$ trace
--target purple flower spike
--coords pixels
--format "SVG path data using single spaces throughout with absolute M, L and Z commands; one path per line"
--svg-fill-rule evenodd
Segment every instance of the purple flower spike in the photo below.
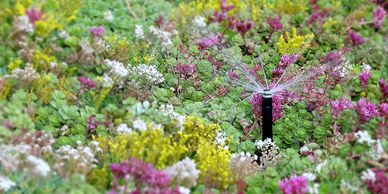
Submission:
M 78 77 L 78 80 L 82 87 L 88 89 L 92 89 L 96 87 L 96 85 L 92 80 L 82 76 Z
M 217 45 L 220 41 L 221 40 L 219 36 L 212 36 L 214 37 L 207 38 L 203 38 L 198 41 L 197 44 L 199 46 L 200 50 L 203 50 L 215 45 Z
M 368 102 L 363 98 L 359 100 L 355 108 L 356 112 L 358 113 L 359 117 L 362 122 L 366 122 L 374 118 L 379 115 L 379 113 L 377 109 L 375 104 L 371 102 Z
M 242 35 L 240 36 L 245 36 L 245 34 L 253 28 L 254 24 L 252 21 L 249 21 L 245 23 L 243 21 L 239 21 L 236 23 L 236 27 L 237 31 Z
M 348 100 L 344 97 L 342 97 L 341 100 L 339 100 L 331 101 L 330 104 L 333 110 L 333 113 L 334 117 L 338 117 L 345 109 L 350 109 L 352 108 L 352 104 L 350 100 Z
M 358 46 L 363 44 L 365 43 L 365 39 L 360 35 L 358 33 L 354 32 L 351 30 L 348 31 L 348 36 L 354 46 Z
M 361 73 L 360 72 L 359 78 L 361 86 L 364 88 L 367 86 L 368 82 L 371 77 L 371 73 L 369 71 L 365 71 Z
M 380 90 L 383 96 L 383 100 L 387 98 L 388 96 L 388 84 L 382 77 L 379 81 L 379 84 Z
M 90 28 L 89 31 L 93 37 L 102 37 L 104 35 L 105 29 L 103 26 L 94 26 Z
M 35 24 L 35 22 L 40 20 L 41 18 L 42 20 L 42 14 L 43 16 L 42 12 L 41 12 L 38 10 L 34 8 L 26 10 L 26 14 L 28 17 L 31 23 Z
M 373 14 L 373 18 L 374 24 L 376 28 L 377 29 L 381 29 L 382 25 L 382 23 L 384 20 L 386 13 L 383 7 L 379 6 L 374 10 Z
M 277 16 L 273 18 L 268 18 L 267 20 L 267 24 L 270 26 L 271 32 L 275 32 L 283 29 L 283 26 L 281 22 L 280 23 L 280 19 L 279 16 Z
M 279 187 L 282 193 L 285 194 L 304 194 L 308 192 L 308 180 L 307 178 L 303 176 L 298 176 L 294 175 L 289 178 L 286 178 L 280 181 L 279 183 Z

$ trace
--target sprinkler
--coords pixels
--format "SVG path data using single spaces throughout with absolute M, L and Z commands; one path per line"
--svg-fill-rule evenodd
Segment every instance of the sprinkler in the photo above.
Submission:
M 262 140 L 269 138 L 272 140 L 273 136 L 272 115 L 272 93 L 270 90 L 266 89 L 265 89 L 262 94 Z

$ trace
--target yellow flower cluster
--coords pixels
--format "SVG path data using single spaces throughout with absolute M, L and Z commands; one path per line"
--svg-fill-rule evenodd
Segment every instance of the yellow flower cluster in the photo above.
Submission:
M 307 2 L 309 1 L 301 0 L 276 0 L 274 1 L 273 1 L 265 3 L 265 6 L 270 9 L 274 11 L 277 14 L 281 14 L 279 15 L 286 14 L 295 14 L 301 12 L 303 12 L 307 7 Z
M 189 116 L 189 117 L 186 118 L 186 122 L 183 124 L 184 128 L 183 132 L 179 134 L 181 139 L 181 142 L 184 142 L 187 147 L 192 151 L 196 150 L 198 146 L 200 143 L 205 141 L 214 142 L 216 136 L 218 131 L 220 131 L 220 126 L 216 124 L 204 124 L 203 120 L 199 118 Z
M 33 68 L 37 70 L 47 70 L 50 68 L 50 64 L 53 62 L 56 62 L 56 58 L 45 53 L 49 53 L 49 51 L 45 51 L 35 50 L 35 51 L 32 57 Z
M 48 104 L 51 100 L 52 95 L 53 91 L 57 89 L 55 81 L 54 83 L 50 75 L 46 74 L 40 74 L 36 80 L 34 82 L 33 86 L 34 92 L 42 102 L 44 104 Z
M 8 67 L 9 72 L 11 72 L 15 69 L 20 68 L 23 63 L 22 59 L 18 58 L 11 60 L 8 65 L 7 67 Z
M 200 176 L 200 182 L 204 183 L 206 186 L 221 189 L 225 189 L 234 182 L 233 178 L 231 173 L 229 169 L 229 161 L 232 154 L 227 150 L 223 150 L 222 148 L 218 148 L 216 144 L 206 141 L 201 141 L 198 146 L 197 154 L 195 158 L 199 170 L 201 171 Z
M 106 43 L 109 45 L 109 49 L 105 54 L 110 57 L 110 58 L 120 62 L 126 63 L 128 61 L 129 57 L 128 53 L 130 53 L 132 47 L 130 43 L 127 38 L 123 37 L 120 37 L 116 35 L 112 35 L 114 36 L 107 36 L 105 39 Z
M 109 154 L 113 162 L 119 162 L 127 159 L 133 157 L 140 159 L 148 163 L 152 163 L 157 169 L 161 169 L 178 161 L 182 158 L 185 153 L 187 153 L 187 148 L 183 145 L 177 142 L 173 142 L 170 137 L 164 136 L 162 131 L 158 129 L 153 130 L 148 130 L 140 132 L 141 133 L 133 132 L 132 134 L 124 135 L 124 134 L 111 138 L 103 139 L 105 138 L 99 138 L 98 140 L 104 152 L 105 153 Z
M 284 55 L 285 54 L 294 54 L 298 53 L 301 54 L 307 50 L 310 46 L 310 44 L 314 36 L 313 34 L 303 35 L 298 35 L 295 28 L 292 29 L 292 34 L 290 35 L 287 31 L 284 36 L 282 35 L 279 39 L 276 45 L 277 45 L 279 53 Z

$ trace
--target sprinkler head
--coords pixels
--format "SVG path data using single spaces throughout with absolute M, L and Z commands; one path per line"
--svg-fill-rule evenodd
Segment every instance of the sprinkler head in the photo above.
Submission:
M 264 89 L 263 94 L 262 92 L 262 97 L 265 98 L 272 98 L 273 94 L 269 89 Z

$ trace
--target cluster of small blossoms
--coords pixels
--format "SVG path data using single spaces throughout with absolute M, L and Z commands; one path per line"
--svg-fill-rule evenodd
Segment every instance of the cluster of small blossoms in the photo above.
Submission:
M 309 191 L 308 184 L 308 179 L 304 176 L 298 176 L 294 175 L 289 178 L 286 178 L 280 181 L 279 183 L 279 187 L 282 193 L 285 194 L 304 194 L 308 192 Z
M 177 113 L 174 111 L 174 107 L 170 104 L 164 105 L 164 104 L 160 106 L 159 111 L 164 115 L 169 117 L 177 122 L 176 125 L 178 127 L 182 130 L 183 130 L 183 125 L 186 120 L 186 116 L 180 115 L 182 114 Z
M 283 29 L 283 26 L 281 22 L 280 23 L 280 19 L 279 16 L 277 16 L 273 18 L 268 18 L 266 22 L 267 22 L 267 23 L 270 27 L 271 33 L 278 31 Z
M 366 42 L 364 38 L 360 35 L 358 33 L 354 32 L 351 30 L 349 30 L 348 33 L 348 37 L 350 40 L 353 46 L 358 46 L 364 44 Z
M 369 102 L 362 98 L 357 103 L 355 107 L 356 112 L 358 113 L 359 117 L 362 122 L 366 122 L 380 115 L 377 109 L 375 104 L 373 102 Z
M 114 163 L 110 164 L 110 169 L 113 175 L 113 187 L 111 193 L 117 193 L 126 192 L 128 188 L 128 183 L 133 180 L 135 183 L 135 188 L 130 193 L 166 193 L 179 194 L 179 188 L 171 189 L 168 187 L 170 183 L 170 178 L 168 174 L 162 171 L 157 170 L 151 165 L 153 164 L 146 163 L 141 160 L 134 158 L 128 160 L 121 163 Z M 119 183 L 120 179 L 125 181 L 125 185 L 121 186 Z
M 105 31 L 105 28 L 102 26 L 94 26 L 90 28 L 89 31 L 91 34 L 93 38 L 100 38 L 104 35 Z
M 308 159 L 312 162 L 313 162 L 317 161 L 320 156 L 321 156 L 323 152 L 322 151 L 317 144 L 313 143 L 310 143 L 305 145 L 300 148 L 300 152 L 301 156 L 307 156 Z
M 29 151 L 30 154 L 39 157 L 45 157 L 43 156 L 48 155 L 52 154 L 52 146 L 55 141 L 53 137 L 51 135 L 41 131 L 32 132 L 28 132 L 24 130 L 22 130 L 22 134 L 13 137 L 12 142 L 15 144 L 23 144 L 28 145 L 30 146 Z
M 132 128 L 128 127 L 129 126 L 125 123 L 123 123 L 119 125 L 116 127 L 116 133 L 121 134 L 129 134 L 133 132 Z
M 174 35 L 178 33 L 175 31 L 171 32 L 167 31 L 162 30 L 164 29 L 157 28 L 154 26 L 150 26 L 148 29 L 150 33 L 160 40 L 162 45 L 163 46 L 167 47 L 172 45 L 172 41 L 171 39 L 173 36 Z
M 385 174 L 384 170 L 373 169 L 369 169 L 361 173 L 361 179 L 364 181 L 368 188 L 371 193 L 376 194 L 387 194 L 388 192 L 387 187 L 388 189 L 388 176 Z
M 32 149 L 31 145 L 21 144 L 16 145 L 0 145 L 0 162 L 2 169 L 8 172 L 27 172 L 35 176 L 44 177 L 49 175 L 51 171 L 50 167 L 44 160 L 40 158 L 30 154 Z
M 260 169 L 256 162 L 258 158 L 257 155 L 256 155 L 249 153 L 241 152 L 239 153 L 232 154 L 232 155 L 229 161 L 229 168 L 231 171 L 233 175 L 236 180 L 242 180 L 246 177 L 260 170 Z
M 56 161 L 54 167 L 62 177 L 66 177 L 72 173 L 80 173 L 85 175 L 91 171 L 95 167 L 98 161 L 95 157 L 95 154 L 102 152 L 102 150 L 99 146 L 98 142 L 93 141 L 87 146 L 82 146 L 81 142 L 77 142 L 78 146 L 74 148 L 68 145 L 63 146 L 59 148 L 59 149 L 55 151 L 55 159 Z
M 379 80 L 379 84 L 380 90 L 383 96 L 383 100 L 386 100 L 388 97 L 388 83 L 382 78 Z
M 309 182 L 310 183 L 308 187 L 308 193 L 313 194 L 319 194 L 318 188 L 319 190 L 320 184 L 318 183 L 314 183 L 315 179 L 316 179 L 316 175 L 313 173 L 306 172 L 308 173 L 304 173 L 300 176 L 304 176 Z
M 148 126 L 146 122 L 141 119 L 137 118 L 139 119 L 134 120 L 132 124 L 132 126 L 133 128 L 138 130 L 139 131 L 144 131 L 148 129 Z M 155 124 L 154 122 L 151 122 L 150 124 L 149 122 L 151 129 L 160 129 L 163 127 L 159 124 Z
M 140 64 L 132 69 L 132 72 L 137 75 L 141 77 L 154 84 L 159 84 L 163 82 L 164 80 L 163 74 L 160 73 L 154 65 L 150 65 Z
M 257 149 L 255 153 L 258 157 L 258 159 L 257 159 L 260 169 L 260 170 L 264 170 L 268 167 L 271 166 L 275 166 L 277 162 L 281 159 L 281 156 L 279 150 L 280 150 L 278 146 L 276 146 L 274 142 L 270 139 L 268 138 L 263 141 L 261 140 L 255 142 L 256 147 Z
M 359 131 L 355 133 L 355 135 L 357 143 L 369 145 L 367 146 L 371 147 L 371 149 L 369 153 L 368 153 L 371 158 L 378 159 L 381 157 L 382 153 L 384 153 L 384 149 L 383 148 L 380 140 L 376 140 L 371 138 L 367 131 Z
M 104 17 L 105 20 L 109 22 L 111 22 L 115 19 L 114 18 L 112 11 L 108 10 L 103 13 Z
M 364 71 L 360 73 L 359 77 L 360 83 L 363 89 L 364 88 L 367 86 L 368 82 L 371 77 L 371 72 L 369 71 Z
M 192 21 L 193 24 L 198 28 L 203 28 L 207 26 L 205 19 L 205 17 L 201 16 L 196 16 Z
M 229 148 L 229 147 L 226 142 L 227 138 L 226 139 L 226 134 L 224 132 L 220 131 L 218 131 L 215 138 L 215 142 L 219 147 L 225 149 L 223 150 L 228 150 Z
M 379 6 L 374 10 L 373 14 L 373 18 L 374 24 L 376 28 L 377 29 L 381 29 L 386 13 L 383 7 Z
M 286 54 L 282 56 L 280 61 L 276 68 L 272 71 L 273 77 L 280 77 L 284 72 L 286 68 L 297 61 L 300 57 L 300 55 L 296 54 L 294 55 L 290 55 Z
M 341 100 L 339 100 L 331 101 L 330 103 L 331 109 L 332 107 L 334 117 L 336 118 L 346 109 L 351 109 L 352 107 L 352 105 L 351 100 L 348 100 L 344 97 L 342 97 Z
M 24 68 L 24 69 L 17 68 L 13 70 L 11 75 L 4 77 L 9 77 L 21 80 L 22 81 L 30 82 L 37 79 L 38 78 L 38 74 L 29 62 Z
M 187 77 L 192 75 L 196 72 L 196 68 L 194 64 L 182 64 L 180 63 L 176 65 L 173 70 L 175 74 L 176 73 L 177 73 L 181 75 L 182 77 L 187 78 Z
M 91 80 L 91 79 L 81 76 L 79 77 L 77 78 L 79 79 L 77 79 L 81 86 L 80 91 L 80 95 L 81 93 L 82 95 L 85 90 L 89 90 L 94 88 L 96 87 L 96 83 Z
M 142 25 L 137 25 L 139 24 L 135 25 L 135 37 L 138 39 L 144 39 L 145 37 L 144 29 Z
M 124 78 L 129 75 L 130 71 L 125 66 L 123 63 L 113 60 L 106 59 L 104 62 L 105 64 L 108 68 L 110 73 L 114 75 L 113 76 L 120 78 Z
M 347 181 L 346 181 L 342 179 L 341 182 L 340 187 L 342 192 L 346 193 L 350 192 L 349 191 L 353 193 L 357 193 L 358 189 L 358 187 L 354 185 L 353 185 Z
M 16 186 L 16 183 L 7 178 L 7 177 L 0 175 L 0 192 L 6 193 L 10 188 L 11 190 L 11 188 Z
M 196 43 L 198 46 L 200 50 L 204 50 L 210 47 L 217 45 L 221 42 L 222 38 L 218 35 L 216 35 L 209 37 L 205 37 L 198 40 Z
M 189 158 L 186 157 L 186 158 L 170 166 L 166 167 L 163 171 L 170 176 L 171 180 L 171 181 L 174 185 L 181 186 L 188 188 L 190 188 L 196 185 L 197 184 L 197 180 L 199 176 L 200 171 L 198 170 L 196 165 L 194 161 Z
M 34 31 L 34 27 L 33 23 L 31 23 L 28 17 L 28 16 L 23 15 L 25 16 L 19 16 L 14 18 L 13 20 L 12 27 L 14 32 L 20 32 L 33 33 Z

